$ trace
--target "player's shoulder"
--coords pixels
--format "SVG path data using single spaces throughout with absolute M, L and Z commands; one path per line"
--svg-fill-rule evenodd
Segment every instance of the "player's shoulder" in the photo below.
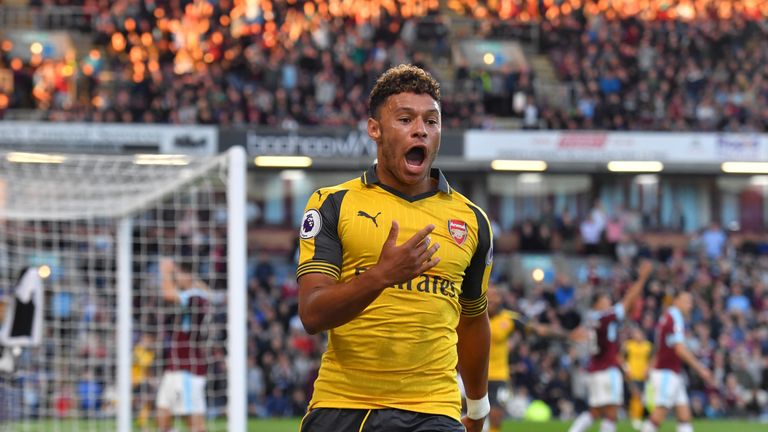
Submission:
M 484 210 L 465 196 L 453 189 L 452 188 L 450 196 L 452 200 L 461 206 L 468 208 L 468 209 L 484 219 L 486 223 L 490 226 L 490 222 Z
M 506 309 L 504 311 L 508 319 L 514 322 L 518 326 L 524 327 L 528 325 L 529 319 L 524 313 L 512 310 Z
M 340 196 L 339 193 L 343 196 L 347 192 L 355 188 L 355 179 L 350 180 L 336 185 L 319 188 L 313 192 L 309 199 L 309 206 L 318 207 L 324 203 L 331 197 L 336 197 Z
M 477 205 L 468 198 L 459 192 L 454 189 L 451 189 L 450 196 L 451 198 L 461 205 L 465 205 L 469 207 L 476 208 L 482 212 L 483 210 Z
M 513 320 L 519 315 L 518 313 L 511 310 L 506 309 L 502 309 L 499 313 L 500 317 L 501 317 L 506 320 L 512 321 Z

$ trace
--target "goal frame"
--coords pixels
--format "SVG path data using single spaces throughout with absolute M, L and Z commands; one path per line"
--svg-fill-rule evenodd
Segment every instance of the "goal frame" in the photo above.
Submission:
M 246 233 L 246 173 L 247 169 L 246 152 L 242 147 L 232 147 L 226 151 L 226 193 L 227 225 L 226 232 L 227 250 L 226 254 L 227 270 L 226 282 L 227 314 L 226 332 L 227 372 L 227 400 L 226 415 L 228 431 L 243 432 L 247 431 L 247 395 L 245 379 L 247 364 L 247 331 Z M 122 206 L 120 210 L 111 215 L 115 228 L 115 259 L 116 269 L 115 278 L 116 298 L 115 349 L 116 419 L 115 430 L 121 432 L 133 431 L 133 393 L 131 375 L 133 359 L 133 296 L 134 290 L 133 257 L 133 238 L 134 218 L 138 207 Z M 162 190 L 154 191 L 152 199 L 157 199 L 165 193 L 186 183 L 187 179 L 179 179 L 177 183 L 167 184 Z M 62 214 L 50 215 L 45 213 L 25 215 L 34 218 L 48 216 L 58 220 L 65 220 L 69 217 L 66 211 Z M 19 214 L 13 214 L 11 219 L 19 218 Z

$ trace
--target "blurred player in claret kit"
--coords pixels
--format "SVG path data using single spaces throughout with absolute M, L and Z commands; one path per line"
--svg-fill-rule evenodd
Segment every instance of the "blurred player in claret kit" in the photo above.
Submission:
M 602 418 L 600 432 L 615 432 L 618 409 L 623 403 L 623 375 L 621 370 L 619 354 L 621 343 L 619 339 L 619 332 L 627 310 L 640 295 L 653 268 L 651 261 L 641 261 L 637 279 L 625 294 L 621 302 L 612 305 L 610 296 L 604 293 L 595 294 L 588 320 L 594 332 L 590 342 L 591 358 L 588 366 L 589 410 L 579 415 L 568 432 L 585 432 L 597 418 Z
M 204 330 L 210 295 L 207 285 L 197 277 L 191 262 L 186 259 L 178 265 L 168 257 L 160 260 L 161 287 L 163 300 L 173 305 L 170 344 L 164 348 L 164 370 L 158 391 L 156 404 L 158 409 L 158 430 L 164 432 L 172 430 L 173 416 L 185 417 L 191 432 L 205 432 L 207 358 L 205 350 Z
M 678 423 L 676 432 L 693 432 L 691 413 L 687 391 L 681 371 L 683 361 L 694 370 L 704 381 L 708 385 L 714 387 L 714 381 L 711 373 L 688 349 L 685 344 L 685 326 L 684 317 L 689 316 L 693 306 L 693 300 L 691 294 L 685 291 L 679 291 L 676 296 L 673 303 L 660 318 L 656 328 L 655 341 L 656 352 L 655 361 L 646 390 L 651 392 L 649 397 L 653 407 L 650 416 L 643 425 L 641 432 L 656 432 L 671 408 L 675 408 Z
M 302 419 L 302 432 L 364 431 L 369 432 L 464 432 L 479 432 L 490 409 L 487 392 L 489 329 L 486 293 L 492 260 L 492 236 L 489 222 L 482 210 L 451 188 L 440 170 L 431 168 L 440 147 L 441 115 L 439 83 L 419 67 L 400 65 L 381 74 L 369 96 L 368 134 L 377 145 L 377 163 L 357 178 L 339 185 L 318 190 L 309 199 L 300 230 L 300 258 L 297 273 L 299 284 L 299 314 L 307 332 L 329 331 L 329 339 L 306 416 Z M 462 376 L 468 399 L 467 415 L 462 417 L 457 367 Z

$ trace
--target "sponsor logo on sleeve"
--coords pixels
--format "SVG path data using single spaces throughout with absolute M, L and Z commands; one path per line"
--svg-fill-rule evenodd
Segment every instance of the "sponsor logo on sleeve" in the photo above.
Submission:
M 304 214 L 300 230 L 300 237 L 303 239 L 310 239 L 315 237 L 319 232 L 321 228 L 322 224 L 322 220 L 318 210 L 314 209 L 310 209 Z

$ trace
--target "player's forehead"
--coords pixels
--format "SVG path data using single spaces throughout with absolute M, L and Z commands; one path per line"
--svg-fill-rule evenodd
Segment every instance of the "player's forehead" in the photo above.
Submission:
M 430 113 L 440 115 L 440 104 L 428 94 L 424 93 L 401 92 L 389 96 L 385 101 L 383 105 L 384 110 L 392 114 L 405 113 L 410 113 L 425 114 Z

